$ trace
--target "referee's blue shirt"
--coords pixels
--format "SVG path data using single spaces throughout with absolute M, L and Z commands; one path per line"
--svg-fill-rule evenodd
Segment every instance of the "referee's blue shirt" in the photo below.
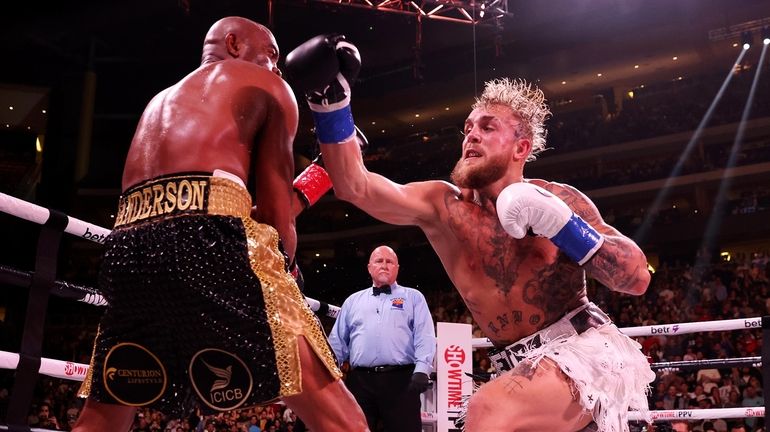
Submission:
M 329 337 L 329 342 L 340 364 L 347 360 L 354 367 L 369 367 L 391 365 L 416 364 L 414 372 L 431 373 L 436 349 L 436 341 L 433 321 L 424 296 L 420 291 L 393 283 L 391 287 L 392 293 L 374 296 L 372 287 L 357 292 L 348 297 L 343 304 Z

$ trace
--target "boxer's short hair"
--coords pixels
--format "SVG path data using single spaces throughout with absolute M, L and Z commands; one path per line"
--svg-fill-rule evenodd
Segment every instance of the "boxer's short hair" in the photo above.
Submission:
M 487 81 L 482 94 L 473 105 L 471 109 L 484 108 L 494 105 L 501 105 L 509 107 L 520 120 L 520 130 L 532 141 L 532 150 L 526 161 L 534 161 L 538 154 L 546 149 L 546 131 L 544 122 L 551 114 L 550 109 L 546 103 L 544 93 L 536 86 L 522 79 L 515 79 L 503 78 Z

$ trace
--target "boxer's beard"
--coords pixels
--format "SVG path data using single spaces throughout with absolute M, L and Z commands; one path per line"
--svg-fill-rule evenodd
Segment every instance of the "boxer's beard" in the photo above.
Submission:
M 463 164 L 463 159 L 459 159 L 452 172 L 450 178 L 453 183 L 461 188 L 480 189 L 485 187 L 497 180 L 503 177 L 508 167 L 508 162 L 506 156 L 500 155 L 489 159 L 487 163 L 483 164 L 474 164 L 470 166 Z

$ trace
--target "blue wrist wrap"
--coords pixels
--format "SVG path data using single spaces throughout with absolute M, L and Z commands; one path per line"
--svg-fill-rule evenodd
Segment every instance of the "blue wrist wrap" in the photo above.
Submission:
M 588 261 L 601 246 L 604 240 L 603 236 L 599 233 L 590 225 L 581 218 L 573 213 L 566 225 L 553 237 L 550 240 L 568 256 L 580 265 Z
M 346 106 L 337 110 L 329 112 L 321 112 L 311 111 L 316 127 L 316 133 L 318 141 L 325 144 L 332 144 L 341 143 L 355 134 L 355 128 L 350 105 Z

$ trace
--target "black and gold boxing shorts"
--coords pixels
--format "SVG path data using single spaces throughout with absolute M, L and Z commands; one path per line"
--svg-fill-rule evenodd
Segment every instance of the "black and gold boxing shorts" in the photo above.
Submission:
M 251 199 L 245 188 L 229 179 L 207 175 L 173 175 L 148 181 L 131 188 L 121 195 L 115 228 L 107 239 L 98 285 L 109 304 L 101 321 L 88 374 L 78 394 L 101 402 L 135 406 L 152 406 L 169 415 L 185 415 L 198 406 L 205 412 L 231 410 L 240 406 L 263 403 L 302 392 L 302 388 L 297 337 L 303 336 L 334 377 L 339 378 L 341 374 L 321 328 L 287 269 L 276 229 L 250 219 Z

